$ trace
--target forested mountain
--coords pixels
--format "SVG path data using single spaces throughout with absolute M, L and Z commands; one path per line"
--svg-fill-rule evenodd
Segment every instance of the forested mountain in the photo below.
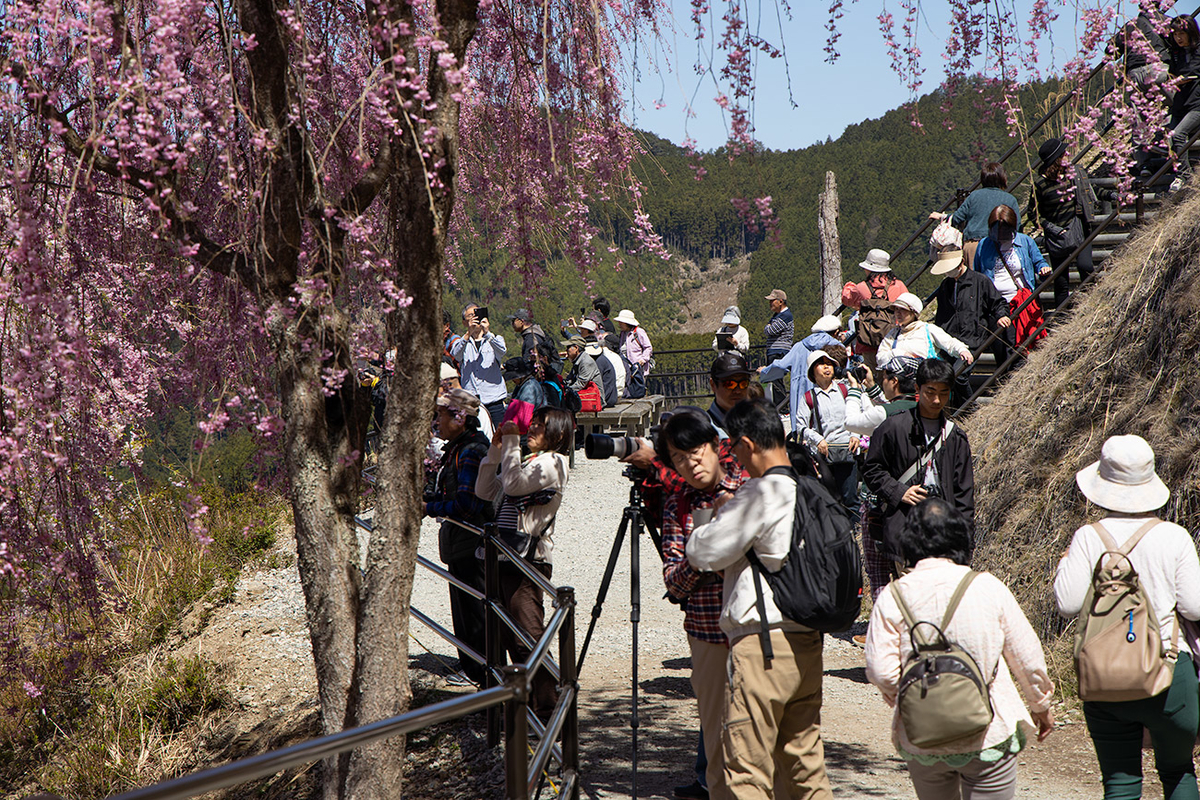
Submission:
M 857 265 L 871 246 L 894 252 L 930 213 L 974 181 L 982 161 L 1000 156 L 1011 144 L 995 94 L 980 83 L 966 88 L 946 112 L 941 91 L 924 96 L 916 108 L 924 128 L 913 126 L 911 108 L 894 109 L 878 119 L 849 126 L 839 138 L 795 151 L 760 150 L 731 161 L 723 150 L 702 155 L 699 163 L 707 175 L 696 181 L 696 160 L 679 147 L 650 133 L 641 133 L 645 149 L 637 173 L 647 187 L 642 202 L 656 230 L 673 253 L 702 263 L 710 258 L 729 259 L 750 253 L 750 276 L 737 297 L 751 335 L 760 330 L 769 312 L 763 297 L 775 286 L 787 291 L 802 330 L 818 315 L 817 200 L 827 170 L 835 172 L 840 198 L 839 228 L 845 280 L 862 278 Z M 530 298 L 535 314 L 549 324 L 578 312 L 591 294 L 605 294 L 616 309 L 630 306 L 652 333 L 672 331 L 686 319 L 679 304 L 678 266 L 647 255 L 626 256 L 624 269 L 597 268 L 586 283 L 565 260 L 551 265 L 547 274 L 528 287 L 516 276 L 499 276 L 486 263 L 497 261 L 479 248 L 464 254 L 469 267 L 457 286 L 462 296 L 477 296 L 492 304 L 494 319 Z M 779 223 L 779 247 L 743 226 L 729 198 L 755 198 L 770 195 Z M 593 210 L 597 223 L 619 248 L 631 247 L 628 208 L 606 207 Z M 1035 121 L 1058 85 L 1049 81 L 1025 90 L 1020 99 L 1026 121 Z M 904 278 L 925 262 L 927 241 L 919 241 L 897 263 L 896 272 Z M 1020 153 L 1008 161 L 1009 175 L 1017 176 L 1028 163 Z M 915 288 L 930 291 L 933 282 L 926 279 Z M 801 109 L 793 113 L 819 113 L 819 109 Z

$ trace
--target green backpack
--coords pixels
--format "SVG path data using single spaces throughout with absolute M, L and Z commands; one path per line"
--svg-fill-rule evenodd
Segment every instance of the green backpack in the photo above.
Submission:
M 924 748 L 935 747 L 984 733 L 994 716 L 989 693 L 990 680 L 986 679 L 974 658 L 965 650 L 948 640 L 945 632 L 965 592 L 978 573 L 972 570 L 965 575 L 956 588 L 939 626 L 927 621 L 917 621 L 894 580 L 889 586 L 908 628 L 912 651 L 903 664 L 896 705 L 907 737 L 913 745 Z M 930 640 L 917 630 L 923 626 L 931 627 L 937 635 Z

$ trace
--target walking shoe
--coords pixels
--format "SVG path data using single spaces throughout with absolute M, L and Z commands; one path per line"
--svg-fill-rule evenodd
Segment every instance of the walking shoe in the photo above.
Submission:
M 1175 193 L 1179 191 L 1183 188 L 1184 184 L 1184 179 L 1181 177 L 1176 177 L 1171 183 L 1168 190 L 1169 193 Z
M 865 648 L 866 638 L 866 634 L 858 634 L 851 637 L 852 644 L 856 645 L 856 646 Z
M 674 788 L 674 797 L 678 800 L 708 800 L 709 796 L 709 792 L 707 788 L 700 784 L 699 779 L 690 784 L 685 786 L 678 786 Z
M 461 669 L 443 677 L 448 685 L 459 687 L 471 687 L 476 685 Z

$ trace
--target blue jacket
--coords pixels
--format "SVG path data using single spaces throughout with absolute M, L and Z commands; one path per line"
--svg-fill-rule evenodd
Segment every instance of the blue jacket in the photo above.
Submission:
M 791 371 L 790 392 L 791 422 L 793 431 L 798 430 L 799 426 L 796 411 L 800 409 L 804 393 L 813 386 L 806 373 L 809 354 L 828 345 L 840 343 L 837 339 L 825 332 L 817 332 L 810 335 L 794 345 L 785 356 L 780 357 L 765 367 L 759 375 L 760 382 L 766 383 L 772 381 L 782 379 L 787 372 Z
M 1018 231 L 1013 246 L 1019 253 L 1024 278 L 1028 288 L 1032 291 L 1038 284 L 1038 272 L 1048 265 L 1032 237 Z M 985 238 L 980 241 L 974 257 L 974 269 L 994 281 L 996 262 L 999 253 L 996 243 L 990 238 Z

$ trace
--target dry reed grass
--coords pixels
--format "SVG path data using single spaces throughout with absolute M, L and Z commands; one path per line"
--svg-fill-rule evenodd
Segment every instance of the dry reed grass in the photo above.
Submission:
M 1161 515 L 1194 532 L 1200 522 L 1200 380 L 1200 193 L 1164 210 L 1161 218 L 1139 230 L 1107 265 L 1104 277 L 1086 292 L 1067 321 L 1043 341 L 1024 366 L 1008 379 L 989 404 L 965 421 L 975 458 L 977 547 L 976 562 L 1010 584 L 1041 636 L 1050 642 L 1065 630 L 1055 611 L 1050 587 L 1057 562 L 1077 527 L 1101 515 L 1099 509 L 1087 507 L 1073 480 L 1077 470 L 1097 459 L 1107 436 L 1135 433 L 1147 439 L 1156 451 L 1158 472 L 1173 492 Z

